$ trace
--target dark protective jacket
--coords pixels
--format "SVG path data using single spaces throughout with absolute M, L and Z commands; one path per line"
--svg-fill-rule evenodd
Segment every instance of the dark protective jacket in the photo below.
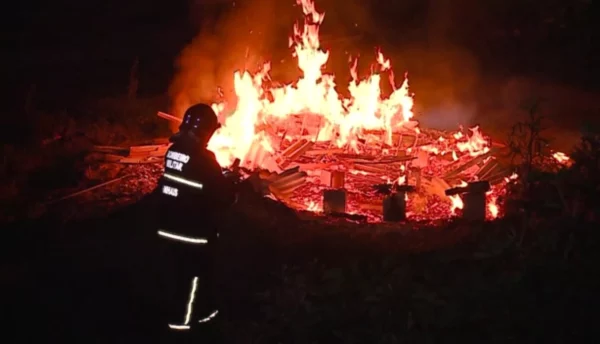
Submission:
M 231 205 L 236 200 L 232 182 L 223 175 L 223 171 L 214 154 L 196 140 L 188 136 L 178 136 L 168 150 L 165 156 L 165 172 L 159 181 L 157 191 L 160 195 L 159 210 L 159 230 L 193 237 L 204 236 L 214 234 L 220 217 Z

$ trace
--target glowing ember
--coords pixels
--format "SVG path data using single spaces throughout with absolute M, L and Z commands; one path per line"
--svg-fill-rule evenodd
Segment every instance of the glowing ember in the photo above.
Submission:
M 570 160 L 570 157 L 569 157 L 565 154 L 561 152 L 555 152 L 553 155 L 554 159 L 555 159 L 561 164 L 568 164 Z
M 310 200 L 307 206 L 306 210 L 312 212 L 321 212 L 321 206 L 315 202 Z
M 518 174 L 514 173 L 509 177 L 505 177 L 505 179 L 504 177 L 505 183 L 509 183 L 513 181 L 518 179 Z
M 498 217 L 499 212 L 499 208 L 497 204 L 497 196 L 493 195 L 493 191 L 489 191 L 486 195 L 487 195 L 488 208 L 489 216 L 487 216 L 491 219 L 494 219 Z

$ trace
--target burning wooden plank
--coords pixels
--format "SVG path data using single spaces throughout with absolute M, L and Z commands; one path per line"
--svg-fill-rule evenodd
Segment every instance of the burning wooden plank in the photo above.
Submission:
M 496 149 L 492 149 L 486 153 L 473 158 L 467 162 L 461 165 L 455 169 L 448 172 L 442 177 L 447 180 L 448 180 L 456 177 L 464 171 L 471 167 L 472 167 L 480 163 L 498 151 Z
M 344 149 L 340 148 L 332 148 L 330 149 L 317 149 L 309 150 L 304 153 L 307 156 L 314 156 L 329 155 L 342 154 L 344 153 Z
M 166 153 L 166 152 L 170 146 L 170 144 L 160 144 L 158 145 L 149 145 L 135 146 L 131 146 L 129 149 L 130 154 L 139 154 L 150 153 L 161 152 Z
M 281 173 L 272 172 L 268 170 L 259 169 L 261 170 L 255 170 L 249 178 L 251 177 L 254 179 L 260 180 L 261 185 L 265 185 L 268 191 L 271 184 L 284 176 L 293 174 L 300 171 L 296 168 L 292 168 Z
M 282 157 L 286 158 L 291 156 L 303 145 L 308 142 L 305 138 L 300 140 L 296 141 L 286 148 L 281 154 Z
M 276 198 L 281 201 L 286 201 L 290 200 L 290 199 L 293 194 L 293 192 L 283 192 L 277 189 L 271 189 L 269 186 L 269 190 L 272 195 Z
M 320 176 L 320 180 L 321 184 L 325 185 L 325 186 L 337 189 L 344 188 L 345 182 L 345 173 L 342 171 L 332 171 L 322 170 Z
M 282 199 L 286 199 L 290 197 L 294 190 L 303 185 L 306 181 L 307 173 L 299 171 L 299 167 L 295 167 L 285 171 L 273 178 L 269 186 L 269 190 L 278 198 Z
M 376 157 L 371 155 L 358 154 L 354 154 L 345 153 L 341 154 L 337 154 L 336 157 L 340 159 L 347 160 L 362 160 L 371 161 L 376 160 Z
M 269 185 L 269 191 L 277 198 L 281 200 L 289 200 L 293 195 L 295 190 L 302 185 L 305 181 L 301 181 L 303 182 L 286 189 L 281 189 L 275 188 L 271 185 L 270 187 Z
M 478 181 L 479 180 L 485 180 L 487 176 L 488 176 L 495 172 L 495 170 L 499 167 L 499 163 L 498 162 L 494 157 L 490 157 L 481 167 L 477 173 L 475 175 Z
M 299 166 L 295 166 L 295 167 L 290 168 L 278 174 L 277 173 L 277 177 L 281 177 L 293 174 L 299 172 Z
M 155 145 L 137 146 L 133 146 L 129 148 L 129 157 L 163 157 L 166 153 L 170 146 L 170 144 L 165 144 L 161 145 Z
M 399 139 L 398 146 L 400 149 L 404 149 L 409 148 L 414 146 L 417 140 L 417 136 L 412 134 L 410 135 L 402 134 Z
M 182 119 L 169 114 L 159 111 L 157 112 L 157 116 L 167 120 L 179 123 L 183 122 L 182 121 Z
M 277 179 L 278 175 L 280 175 L 275 172 L 273 172 L 266 170 L 258 170 L 254 172 L 258 175 L 259 179 L 260 178 L 269 182 L 269 183 Z
M 356 174 L 352 173 L 352 178 L 351 178 L 354 182 L 358 182 L 370 184 L 376 184 L 380 183 L 384 180 L 382 177 L 375 174 L 366 174 L 368 175 Z
M 337 163 L 298 163 L 294 165 L 303 171 L 313 171 L 327 169 L 331 167 L 332 166 L 337 165 Z
M 314 142 L 310 141 L 306 142 L 304 142 L 301 146 L 290 155 L 288 156 L 287 160 L 288 162 L 293 161 L 301 156 L 307 151 L 314 145 Z
M 297 172 L 292 174 L 281 177 L 278 178 L 271 183 L 271 186 L 280 189 L 284 189 L 291 185 L 295 185 L 298 181 L 300 181 L 304 182 L 307 176 L 306 172 Z
M 352 160 L 355 162 L 359 162 L 360 164 L 367 165 L 386 165 L 405 162 L 412 160 L 413 160 L 417 157 L 411 156 L 405 156 L 403 157 L 397 157 L 383 158 L 380 160 L 373 161 L 367 160 Z
M 378 166 L 374 165 L 358 164 L 354 164 L 353 167 L 354 169 L 358 170 L 372 173 L 385 174 L 387 173 L 387 170 Z
M 304 139 L 295 142 L 282 152 L 280 156 L 275 160 L 278 165 L 283 168 L 287 167 L 289 164 L 301 156 L 313 146 L 314 142 Z
M 153 159 L 163 157 L 171 144 L 162 144 L 160 145 L 150 145 L 125 147 L 105 146 L 94 146 L 91 151 L 95 152 L 104 153 L 102 157 L 104 161 L 115 162 L 134 163 L 147 162 L 162 159 Z

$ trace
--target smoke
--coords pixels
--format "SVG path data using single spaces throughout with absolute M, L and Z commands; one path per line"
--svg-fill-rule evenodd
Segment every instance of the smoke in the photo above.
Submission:
M 371 6 L 359 0 L 316 0 L 317 9 L 325 12 L 325 21 L 321 28 L 324 47 L 332 52 L 326 69 L 335 73 L 342 92 L 349 76 L 346 54 L 362 56 L 358 63 L 365 64 L 360 69 L 365 73 L 373 61 L 375 47 L 384 47 L 384 53 L 391 58 L 398 78 L 405 71 L 409 71 L 410 84 L 416 94 L 418 119 L 429 120 L 432 125 L 445 127 L 453 124 L 470 122 L 476 114 L 475 92 L 480 86 L 479 67 L 476 59 L 467 51 L 449 43 L 447 37 L 453 30 L 456 21 L 465 16 L 448 0 L 432 0 L 419 15 L 405 5 L 399 5 L 394 9 L 384 6 Z M 302 18 L 300 8 L 294 5 L 294 0 L 253 0 L 237 1 L 226 9 L 221 6 L 220 13 L 204 1 L 196 0 L 191 5 L 191 19 L 198 23 L 199 33 L 182 51 L 176 63 L 177 71 L 169 90 L 172 102 L 171 113 L 179 117 L 190 105 L 200 102 L 213 102 L 219 98 L 218 87 L 220 87 L 228 103 L 234 103 L 233 78 L 234 71 L 248 69 L 253 71 L 263 62 L 272 61 L 273 70 L 271 74 L 274 80 L 286 82 L 299 77 L 299 71 L 287 43 L 293 24 Z M 415 22 L 416 27 L 425 26 L 425 41 L 422 34 L 419 40 L 398 45 L 388 25 L 383 25 L 379 19 L 387 16 L 401 18 L 406 23 L 411 16 L 418 15 L 426 20 Z M 364 38 L 339 47 L 334 44 L 327 46 L 328 38 L 351 37 L 358 33 Z M 410 31 L 410 25 L 405 27 L 404 31 Z
M 434 128 L 442 130 L 456 130 L 461 126 L 470 127 L 477 123 L 474 121 L 477 113 L 477 104 L 472 103 L 452 102 L 439 104 L 441 106 L 428 108 L 425 112 L 421 113 L 418 117 L 419 122 L 425 127 Z
M 302 19 L 301 10 L 293 0 L 244 0 L 231 3 L 226 9 L 219 1 L 195 0 L 191 3 L 190 15 L 192 22 L 197 23 L 199 33 L 182 51 L 176 62 L 176 73 L 169 88 L 169 94 L 171 98 L 171 114 L 181 116 L 190 105 L 200 102 L 214 102 L 220 96 L 216 89 L 220 87 L 228 103 L 234 102 L 233 91 L 233 73 L 237 70 L 255 70 L 264 62 L 271 61 L 273 67 L 272 76 L 275 81 L 288 81 L 299 76 L 299 71 L 287 43 L 294 23 Z M 323 30 L 333 37 L 353 34 L 356 29 L 366 30 L 373 27 L 373 19 L 358 0 L 317 0 L 317 9 L 327 12 Z
M 208 4 L 204 1 L 195 0 L 191 7 L 191 20 L 198 23 L 199 33 L 183 50 L 176 62 L 176 72 L 169 89 L 171 100 L 171 113 L 179 117 L 190 105 L 200 102 L 214 102 L 220 96 L 217 87 L 221 87 L 226 100 L 232 100 L 233 88 L 233 74 L 235 70 L 254 69 L 266 58 L 275 51 L 275 40 L 281 35 L 283 23 L 289 27 L 289 11 L 280 10 L 281 4 L 275 0 L 260 0 L 236 1 L 228 8 L 223 8 L 222 4 Z M 278 48 L 288 48 L 285 43 Z
M 470 0 L 453 1 L 447 0 L 409 0 L 398 2 L 347 0 L 316 0 L 317 10 L 326 12 L 321 31 L 323 47 L 331 52 L 327 70 L 334 73 L 342 94 L 349 79 L 348 55 L 359 56 L 359 72 L 365 76 L 374 60 L 374 49 L 381 47 L 385 55 L 391 59 L 398 83 L 403 72 L 408 71 L 410 88 L 415 94 L 415 117 L 427 126 L 449 129 L 462 125 L 482 124 L 486 132 L 492 127 L 508 127 L 522 98 L 536 94 L 551 96 L 559 92 L 552 90 L 535 91 L 515 75 L 492 76 L 489 70 L 483 70 L 480 60 L 490 34 L 482 29 L 495 18 L 485 2 Z M 172 102 L 171 113 L 179 117 L 190 104 L 201 102 L 212 102 L 218 99 L 217 87 L 222 87 L 227 103 L 233 103 L 233 71 L 248 69 L 253 72 L 262 62 L 271 61 L 273 68 L 271 74 L 274 81 L 288 82 L 298 77 L 300 72 L 287 44 L 294 23 L 302 19 L 301 11 L 293 0 L 241 0 L 217 13 L 214 5 L 206 5 L 207 0 L 194 0 L 189 13 L 200 32 L 182 51 L 176 63 L 177 71 L 169 90 Z M 341 43 L 329 43 L 359 34 L 362 38 Z

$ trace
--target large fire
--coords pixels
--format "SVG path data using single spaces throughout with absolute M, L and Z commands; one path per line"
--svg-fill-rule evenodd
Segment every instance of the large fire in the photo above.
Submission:
M 294 32 L 289 42 L 297 59 L 302 75 L 297 81 L 281 87 L 263 88 L 263 82 L 269 79 L 270 64 L 266 62 L 261 71 L 253 74 L 247 71 L 234 73 L 234 85 L 237 103 L 231 114 L 227 117 L 223 126 L 210 143 L 209 148 L 214 151 L 222 165 L 228 165 L 236 158 L 240 158 L 246 164 L 260 166 L 265 164 L 267 155 L 257 161 L 248 161 L 248 153 L 258 145 L 269 152 L 274 153 L 274 142 L 257 131 L 262 124 L 281 122 L 292 115 L 301 114 L 314 114 L 319 122 L 318 133 L 312 133 L 312 141 L 331 141 L 338 147 L 357 149 L 357 136 L 363 129 L 377 129 L 385 131 L 385 143 L 391 145 L 393 130 L 401 127 L 413 117 L 413 99 L 408 87 L 408 79 L 405 77 L 400 87 L 397 87 L 390 61 L 379 51 L 376 62 L 380 72 L 389 71 L 389 80 L 394 91 L 387 97 L 382 96 L 380 86 L 381 75 L 377 72 L 361 80 L 357 73 L 357 58 L 353 62 L 353 66 L 351 70 L 352 80 L 348 86 L 350 97 L 346 99 L 337 93 L 334 75 L 321 73 L 329 58 L 329 52 L 321 48 L 319 40 L 319 28 L 325 17 L 323 13 L 318 13 L 312 0 L 296 0 L 305 14 L 304 25 L 294 25 Z M 219 115 L 227 106 L 223 103 L 212 105 Z
M 226 167 L 239 157 L 244 167 L 282 170 L 280 164 L 282 151 L 294 143 L 302 141 L 313 144 L 313 148 L 322 152 L 313 162 L 334 170 L 344 170 L 349 177 L 345 187 L 350 193 L 369 195 L 365 190 L 377 182 L 402 184 L 415 181 L 407 172 L 416 165 L 420 168 L 425 179 L 479 157 L 480 163 L 471 169 L 470 181 L 477 180 L 476 172 L 490 160 L 490 142 L 476 127 L 465 133 L 461 130 L 449 136 L 437 135 L 433 141 L 419 140 L 409 147 L 401 148 L 399 142 L 409 135 L 424 136 L 417 122 L 413 120 L 413 95 L 409 90 L 407 75 L 403 75 L 403 82 L 397 82 L 391 67 L 391 61 L 378 51 L 371 75 L 361 78 L 357 72 L 357 59 L 351 60 L 351 80 L 348 86 L 348 98 L 336 92 L 336 81 L 334 75 L 323 73 L 330 52 L 320 46 L 319 29 L 326 15 L 317 11 L 313 0 L 296 0 L 305 15 L 303 25 L 296 23 L 289 43 L 302 75 L 296 81 L 282 86 L 270 86 L 270 64 L 266 62 L 258 72 L 236 71 L 233 76 L 237 100 L 236 104 L 216 103 L 212 105 L 224 124 L 209 143 L 209 149 L 215 153 L 220 164 Z M 432 186 L 428 197 L 407 196 L 409 216 L 428 219 L 446 217 L 464 207 L 460 196 L 444 196 L 442 186 Z M 321 211 L 321 194 L 313 173 L 309 173 L 310 182 L 300 188 L 292 198 L 292 203 L 311 211 Z M 363 156 L 377 156 L 391 162 L 382 167 L 360 168 L 353 165 L 332 162 L 328 158 L 333 150 L 346 155 L 352 154 Z M 368 197 L 349 197 L 347 212 L 364 214 L 379 220 L 381 211 L 373 211 L 373 206 L 365 206 L 363 199 Z M 510 178 L 494 186 L 488 195 L 488 217 L 493 218 L 500 214 L 496 201 Z M 380 84 L 383 72 L 388 75 L 392 91 L 388 96 L 383 95 Z M 460 185 L 465 182 L 454 177 L 444 181 L 445 187 Z M 416 156 L 414 161 L 395 159 L 402 154 Z M 352 182 L 351 176 L 363 178 Z

